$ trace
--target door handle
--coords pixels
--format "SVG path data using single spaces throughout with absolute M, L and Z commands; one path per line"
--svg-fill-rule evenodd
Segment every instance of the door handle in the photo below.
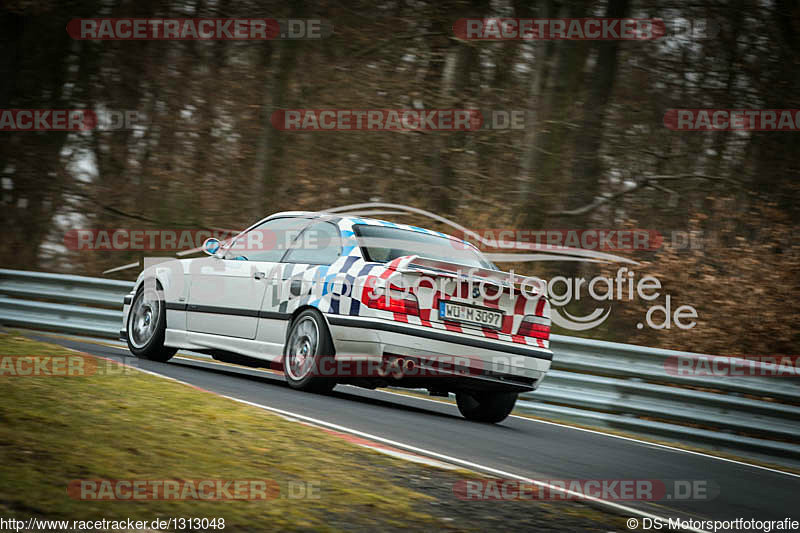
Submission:
M 259 280 L 263 279 L 267 276 L 266 275 L 264 272 L 255 272 L 254 275 L 254 279 Z

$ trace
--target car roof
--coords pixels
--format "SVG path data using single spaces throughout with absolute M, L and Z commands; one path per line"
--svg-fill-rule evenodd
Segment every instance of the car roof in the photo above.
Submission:
M 434 235 L 464 243 L 474 248 L 472 244 L 467 241 L 445 233 L 420 227 L 413 225 L 403 224 L 372 218 L 334 213 L 307 211 L 287 211 L 273 214 L 263 220 L 268 220 L 274 218 L 289 217 L 328 218 L 333 222 L 337 222 L 341 220 L 349 221 L 352 225 L 367 225 L 389 227 L 417 232 L 425 234 Z

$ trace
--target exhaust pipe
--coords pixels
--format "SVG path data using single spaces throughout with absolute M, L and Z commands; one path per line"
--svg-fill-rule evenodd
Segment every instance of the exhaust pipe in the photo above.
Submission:
M 384 378 L 388 376 L 391 369 L 391 362 L 384 360 L 377 366 L 377 372 L 378 376 Z
M 400 379 L 403 375 L 403 366 L 404 362 L 401 358 L 393 359 L 389 366 L 389 371 L 394 379 Z
M 410 359 L 406 359 L 403 363 L 403 369 L 404 373 L 410 373 L 414 371 L 416 367 L 416 365 L 414 361 Z

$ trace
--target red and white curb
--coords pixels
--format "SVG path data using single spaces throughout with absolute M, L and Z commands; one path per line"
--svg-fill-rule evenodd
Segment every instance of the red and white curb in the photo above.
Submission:
M 329 434 L 340 438 L 346 441 L 359 446 L 371 449 L 380 453 L 408 461 L 434 467 L 451 470 L 459 469 L 457 466 L 397 448 L 379 443 L 368 439 L 322 427 L 305 421 L 300 421 L 301 424 L 320 429 Z

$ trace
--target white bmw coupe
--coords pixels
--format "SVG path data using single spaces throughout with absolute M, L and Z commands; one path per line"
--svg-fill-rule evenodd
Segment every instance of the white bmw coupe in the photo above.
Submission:
M 550 305 L 533 280 L 497 270 L 472 244 L 439 232 L 379 220 L 323 213 L 285 212 L 268 216 L 224 244 L 212 237 L 203 244 L 207 257 L 173 260 L 147 266 L 124 301 L 122 338 L 137 357 L 167 362 L 180 348 L 206 353 L 221 361 L 282 369 L 290 387 L 317 392 L 330 391 L 338 382 L 368 387 L 397 386 L 428 389 L 432 395 L 455 394 L 460 411 L 466 419 L 494 423 L 504 420 L 513 408 L 519 392 L 535 390 L 550 367 L 553 353 L 549 350 Z

